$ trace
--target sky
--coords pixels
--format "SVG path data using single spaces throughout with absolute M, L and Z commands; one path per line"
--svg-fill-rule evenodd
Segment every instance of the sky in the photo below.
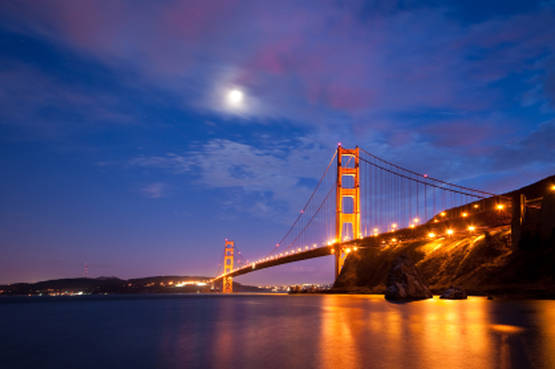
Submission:
M 304 203 L 339 141 L 346 147 L 358 145 L 379 156 L 442 179 L 499 194 L 555 174 L 555 1 L 310 1 L 217 1 L 57 0 L 33 1 L 3 0 L 0 7 L 0 283 L 82 276 L 85 263 L 90 276 L 142 277 L 152 275 L 214 275 L 223 255 L 224 238 L 234 239 L 246 258 L 264 256 L 285 232 Z M 238 278 L 243 284 L 333 282 L 333 261 L 331 257 L 284 265 Z M 229 100 L 229 91 L 242 91 L 242 100 L 235 104 Z

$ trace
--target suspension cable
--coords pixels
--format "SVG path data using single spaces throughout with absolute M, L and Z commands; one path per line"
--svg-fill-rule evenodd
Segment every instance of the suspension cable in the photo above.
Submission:
M 302 209 L 297 216 L 297 217 L 286 233 L 279 241 L 276 245 L 275 248 L 279 247 L 284 240 L 288 237 L 293 230 L 295 226 L 299 221 L 312 200 L 326 175 L 334 160 L 337 154 L 337 151 L 335 151 L 318 183 L 307 201 Z
M 484 191 L 468 187 L 455 184 L 429 176 L 425 174 L 414 171 L 403 167 L 394 163 L 390 162 L 375 155 L 367 151 L 362 148 L 360 148 L 361 151 L 373 158 L 386 164 L 396 168 L 403 171 L 410 173 L 419 177 L 425 178 L 431 181 L 434 181 L 446 185 L 468 191 L 473 192 L 479 193 L 490 196 L 498 196 L 497 194 Z

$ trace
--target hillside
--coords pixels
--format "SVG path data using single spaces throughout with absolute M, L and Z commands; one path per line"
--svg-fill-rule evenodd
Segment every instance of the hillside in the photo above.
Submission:
M 425 224 L 413 230 L 404 230 L 357 241 L 358 251 L 349 254 L 342 271 L 333 288 L 337 292 L 361 292 L 384 293 L 386 278 L 394 260 L 402 255 L 409 256 L 434 293 L 439 293 L 451 286 L 461 287 L 474 294 L 499 294 L 526 295 L 542 297 L 555 297 L 555 192 L 552 187 L 554 176 L 542 181 L 507 194 L 502 199 L 488 199 L 449 210 L 442 216 L 438 215 Z M 523 195 L 526 211 L 521 220 L 514 224 L 515 214 L 508 200 Z M 497 209 L 495 204 L 502 202 L 506 205 L 502 210 Z M 515 228 L 521 233 L 517 240 L 513 235 Z M 465 211 L 470 215 L 462 219 L 458 215 Z M 453 234 L 447 235 L 446 229 L 453 229 Z
M 19 283 L 8 285 L 0 286 L 0 295 L 68 295 L 91 294 L 133 294 L 156 293 L 206 293 L 215 292 L 207 282 L 210 278 L 195 276 L 155 276 L 125 280 L 114 277 L 84 278 L 78 278 L 62 279 L 43 281 L 35 283 Z M 270 291 L 253 286 L 243 285 L 234 281 L 233 286 L 234 292 L 268 292 Z M 221 286 L 215 286 L 217 291 Z

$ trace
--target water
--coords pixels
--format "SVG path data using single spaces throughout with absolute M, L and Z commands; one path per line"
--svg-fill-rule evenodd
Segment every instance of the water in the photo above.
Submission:
M 360 368 L 555 368 L 555 301 L 489 301 L 483 298 L 471 298 L 465 301 L 447 301 L 436 299 L 404 304 L 392 304 L 384 301 L 383 296 L 296 295 L 235 295 L 231 296 L 197 295 L 160 296 L 86 296 L 66 298 L 0 298 L 0 367 L 4 369 L 29 368 L 83 369 L 116 368 L 339 368 L 343 369 Z

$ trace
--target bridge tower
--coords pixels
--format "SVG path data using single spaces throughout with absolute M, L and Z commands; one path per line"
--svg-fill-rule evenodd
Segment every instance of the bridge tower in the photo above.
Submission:
M 225 238 L 224 257 L 224 274 L 232 272 L 234 265 L 234 241 L 226 239 Z M 222 281 L 222 293 L 233 293 L 233 281 L 232 277 L 224 277 Z
M 344 229 L 344 224 L 350 224 L 352 229 L 352 238 L 356 239 L 361 237 L 360 222 L 360 189 L 359 166 L 359 150 L 358 146 L 354 149 L 345 149 L 339 144 L 337 150 L 337 169 L 336 192 L 336 241 L 339 246 L 345 240 Z M 339 276 L 347 254 L 343 247 L 337 246 L 335 252 L 335 279 Z M 352 212 L 345 212 L 343 200 L 346 198 L 352 199 Z M 348 183 L 344 183 L 344 180 L 349 177 L 353 178 Z

